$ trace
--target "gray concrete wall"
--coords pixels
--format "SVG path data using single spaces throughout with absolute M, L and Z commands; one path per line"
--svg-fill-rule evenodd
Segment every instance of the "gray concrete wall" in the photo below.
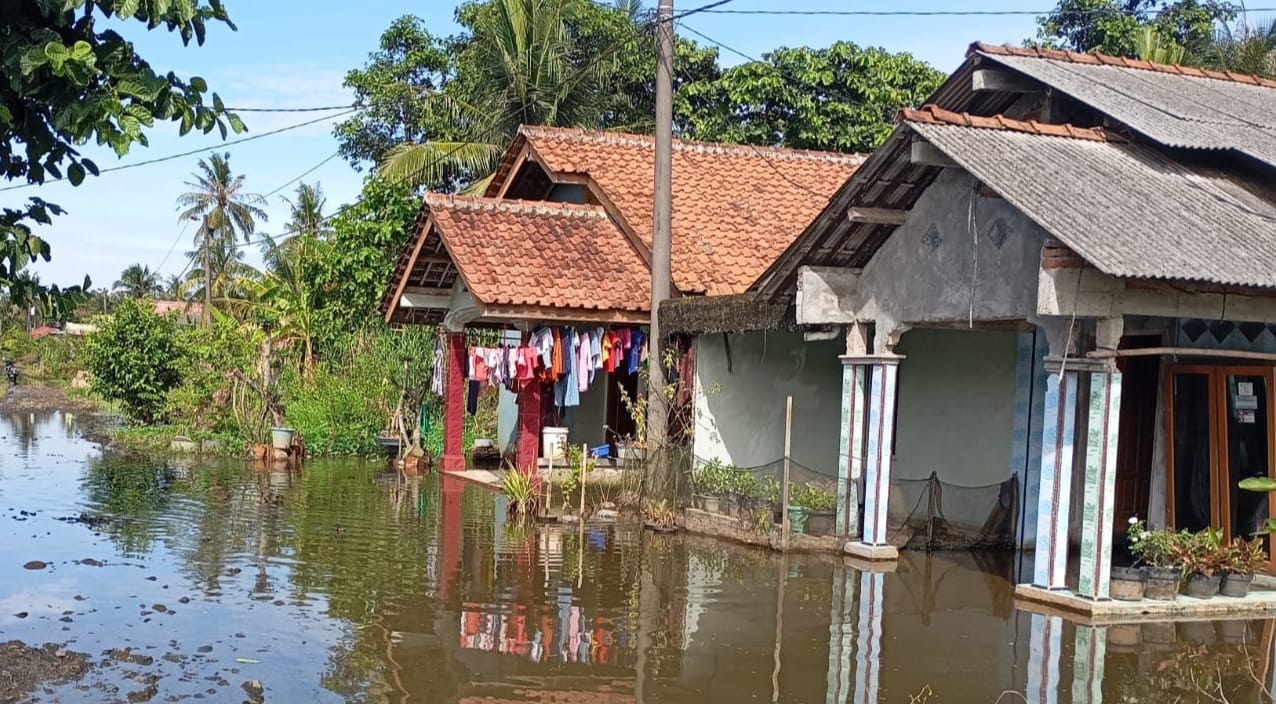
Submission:
M 806 298 L 816 310 L 801 310 L 798 318 L 808 323 L 853 321 L 878 321 L 878 331 L 889 329 L 896 323 L 959 322 L 968 319 L 973 301 L 975 319 L 1024 319 L 1035 316 L 1041 246 L 1047 233 L 1001 198 L 979 196 L 975 192 L 976 180 L 961 170 L 949 169 L 942 172 L 913 207 L 904 225 L 898 228 L 858 275 L 844 269 L 844 282 L 828 282 Z M 829 292 L 836 292 L 836 309 L 831 308 Z M 933 226 L 938 238 L 926 236 Z
M 588 390 L 580 395 L 581 406 L 572 408 L 567 415 L 566 424 L 568 428 L 568 441 L 574 445 L 586 444 L 593 446 L 602 444 L 605 440 L 605 422 L 608 396 L 611 391 L 609 374 L 600 370 L 595 372 L 595 380 Z
M 805 343 L 800 334 L 771 332 L 729 335 L 732 371 L 728 371 L 723 335 L 707 335 L 697 338 L 694 453 L 700 461 L 716 459 L 742 467 L 755 466 L 783 458 L 786 396 L 794 396 L 792 457 L 796 463 L 836 477 L 840 421 L 842 365 L 839 357 L 844 343 L 840 340 Z
M 1015 333 L 915 329 L 903 335 L 896 351 L 906 356 L 900 365 L 895 456 L 891 474 L 895 480 L 926 479 L 934 470 L 943 482 L 966 486 L 981 486 L 998 483 L 1009 477 L 1014 413 L 1017 341 Z

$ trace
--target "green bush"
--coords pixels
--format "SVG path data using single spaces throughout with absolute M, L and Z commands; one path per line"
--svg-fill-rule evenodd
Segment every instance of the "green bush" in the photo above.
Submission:
M 287 381 L 281 380 L 281 385 L 287 390 L 283 400 L 288 424 L 301 434 L 308 451 L 315 454 L 350 455 L 370 454 L 379 451 L 373 440 L 386 422 L 380 412 L 378 399 L 371 396 L 349 377 L 332 373 L 322 368 L 314 370 L 310 379 L 302 379 L 294 372 L 286 373 Z
M 182 371 L 186 352 L 184 340 L 175 317 L 158 316 L 146 299 L 124 299 L 111 316 L 101 318 L 97 331 L 88 336 L 85 343 L 86 366 L 93 375 L 93 389 L 107 399 L 119 401 L 124 412 L 133 419 L 150 424 L 163 416 L 168 392 L 182 381 Z
M 68 383 L 84 367 L 83 350 L 84 338 L 72 335 L 49 335 L 32 341 L 27 357 L 29 365 L 23 371 L 28 377 L 46 382 Z
M 183 328 L 182 333 L 186 341 L 186 353 L 182 361 L 182 384 L 168 391 L 164 413 L 173 423 L 199 430 L 233 434 L 246 441 L 258 441 L 240 428 L 236 418 L 231 396 L 232 382 L 225 377 L 228 371 L 238 369 L 255 377 L 253 368 L 256 361 L 255 348 L 259 334 L 255 329 L 227 317 L 216 319 L 210 328 Z

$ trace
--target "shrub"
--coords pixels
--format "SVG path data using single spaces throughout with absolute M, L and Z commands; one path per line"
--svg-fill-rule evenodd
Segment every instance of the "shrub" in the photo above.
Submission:
M 93 389 L 105 398 L 119 402 L 129 418 L 150 424 L 163 416 L 168 392 L 181 382 L 186 349 L 176 318 L 158 316 L 146 299 L 124 299 L 111 316 L 101 319 L 98 330 L 88 336 L 85 343 L 85 358 L 87 367 L 93 375 Z
M 218 317 L 210 328 L 189 328 L 182 331 L 187 341 L 182 370 L 183 382 L 178 386 L 170 390 L 166 399 L 166 416 L 175 423 L 196 429 L 222 433 L 232 433 L 244 440 L 257 441 L 261 438 L 248 437 L 254 433 L 246 433 L 236 420 L 231 396 L 232 384 L 226 377 L 227 370 L 240 369 L 251 375 L 255 360 L 256 333 L 252 328 L 239 324 L 227 317 Z

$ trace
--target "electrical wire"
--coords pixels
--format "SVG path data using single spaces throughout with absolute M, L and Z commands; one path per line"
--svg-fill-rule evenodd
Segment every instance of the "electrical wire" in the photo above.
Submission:
M 340 155 L 340 150 L 338 150 L 302 173 L 263 195 L 262 198 L 268 198 L 300 180 L 311 173 L 320 168 L 333 159 Z
M 878 10 L 793 10 L 771 9 L 715 9 L 723 2 L 711 4 L 702 8 L 697 8 L 677 16 L 678 18 L 697 13 L 750 16 L 812 16 L 857 17 L 955 17 L 972 16 L 976 17 L 999 16 L 1044 16 L 1052 14 L 1056 10 Z M 1096 14 L 1113 15 L 1126 14 L 1117 10 L 1102 8 L 1071 9 L 1065 14 L 1072 15 Z M 1241 12 L 1267 12 L 1276 11 L 1276 7 L 1262 7 L 1258 8 L 1243 8 Z M 1149 13 L 1150 17 L 1160 13 Z
M 272 108 L 250 107 L 226 107 L 225 111 L 234 113 L 243 112 L 266 113 L 294 113 L 317 112 L 339 110 L 355 109 L 359 106 L 352 104 L 345 105 L 324 106 L 293 108 Z
M 329 115 L 239 139 L 221 143 L 207 147 L 133 163 L 100 169 L 98 175 L 155 164 L 230 147 L 294 130 L 322 122 L 342 117 L 357 111 L 352 109 L 333 115 Z M 0 192 L 19 190 L 30 188 L 66 180 L 66 176 L 58 178 L 50 179 L 40 183 L 19 184 L 0 188 Z
M 736 0 L 716 0 L 716 1 L 705 4 L 682 13 L 676 14 L 668 19 L 675 21 L 685 17 L 700 13 L 709 12 L 714 12 L 716 9 L 735 1 Z M 723 10 L 716 10 L 719 12 L 730 12 Z

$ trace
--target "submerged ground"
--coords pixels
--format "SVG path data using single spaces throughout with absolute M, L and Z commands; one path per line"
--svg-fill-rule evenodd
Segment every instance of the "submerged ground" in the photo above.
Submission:
M 503 499 L 485 490 L 434 476 L 405 478 L 375 462 L 311 461 L 301 468 L 221 460 L 205 463 L 107 456 L 82 437 L 84 426 L 55 402 L 13 404 L 0 407 L 0 702 L 158 701 L 479 702 L 995 702 L 1269 701 L 1274 628 L 1270 622 L 1161 629 L 1156 643 L 1144 641 L 1141 630 L 1105 633 L 1107 651 L 1085 671 L 1098 673 L 1099 695 L 1076 685 L 1071 625 L 1058 641 L 1062 654 L 1045 678 L 1034 677 L 1029 615 L 1014 610 L 1010 584 L 1020 561 L 1013 554 L 905 554 L 895 574 L 867 578 L 839 559 L 780 555 L 689 536 L 656 535 L 625 525 L 523 527 L 505 523 Z

